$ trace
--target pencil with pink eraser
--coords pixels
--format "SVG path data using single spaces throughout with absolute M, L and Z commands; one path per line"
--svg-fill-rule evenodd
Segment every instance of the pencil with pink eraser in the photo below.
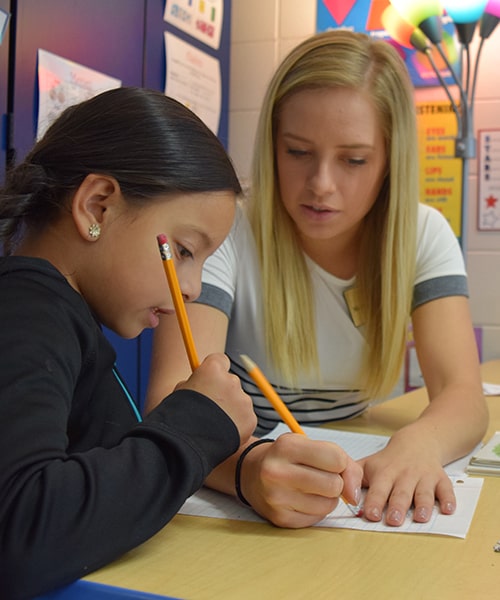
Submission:
M 159 248 L 164 267 L 165 272 L 172 297 L 178 322 L 192 371 L 199 366 L 199 362 L 183 298 L 179 283 L 171 250 L 167 238 L 164 234 L 159 234 L 157 237 Z

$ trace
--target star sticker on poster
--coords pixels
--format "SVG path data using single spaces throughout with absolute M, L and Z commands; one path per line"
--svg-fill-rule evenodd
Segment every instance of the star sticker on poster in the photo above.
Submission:
M 491 195 L 485 199 L 486 204 L 488 208 L 494 208 L 496 205 L 499 199 L 492 195 Z

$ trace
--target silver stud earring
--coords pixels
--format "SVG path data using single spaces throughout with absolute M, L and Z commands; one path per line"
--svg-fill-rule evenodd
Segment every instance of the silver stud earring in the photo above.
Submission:
M 100 237 L 101 231 L 100 225 L 96 223 L 92 223 L 89 227 L 88 231 L 89 235 L 92 239 L 96 239 Z

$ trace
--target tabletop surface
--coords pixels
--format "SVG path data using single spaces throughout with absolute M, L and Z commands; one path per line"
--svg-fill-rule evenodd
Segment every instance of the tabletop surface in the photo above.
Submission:
M 88 576 L 86 580 L 190 600 L 226 600 L 302 598 L 351 600 L 402 599 L 442 600 L 455 599 L 487 600 L 500 598 L 500 554 L 492 549 L 500 537 L 500 477 L 485 477 L 479 501 L 466 539 L 424 534 L 371 532 L 342 529 L 309 528 L 297 530 L 281 529 L 267 523 L 256 523 L 178 515 L 162 530 L 150 540 L 110 565 Z M 371 409 L 357 419 L 335 424 L 336 429 L 388 435 L 416 418 L 427 403 L 426 391 L 421 388 Z M 500 396 L 489 396 L 490 422 L 485 441 L 500 427 Z M 500 360 L 482 364 L 483 381 L 500 384 Z

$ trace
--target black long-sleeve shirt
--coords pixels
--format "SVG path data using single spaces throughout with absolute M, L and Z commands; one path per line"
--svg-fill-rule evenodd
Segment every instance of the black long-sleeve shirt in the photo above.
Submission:
M 201 487 L 209 472 L 237 449 L 239 442 L 237 429 L 226 413 L 207 397 L 189 390 L 174 392 L 140 423 L 113 371 L 115 353 L 83 299 L 51 264 L 39 259 L 9 257 L 0 259 L 0 597 L 6 600 L 29 598 L 66 584 L 106 564 L 149 538 L 172 518 L 188 496 Z

